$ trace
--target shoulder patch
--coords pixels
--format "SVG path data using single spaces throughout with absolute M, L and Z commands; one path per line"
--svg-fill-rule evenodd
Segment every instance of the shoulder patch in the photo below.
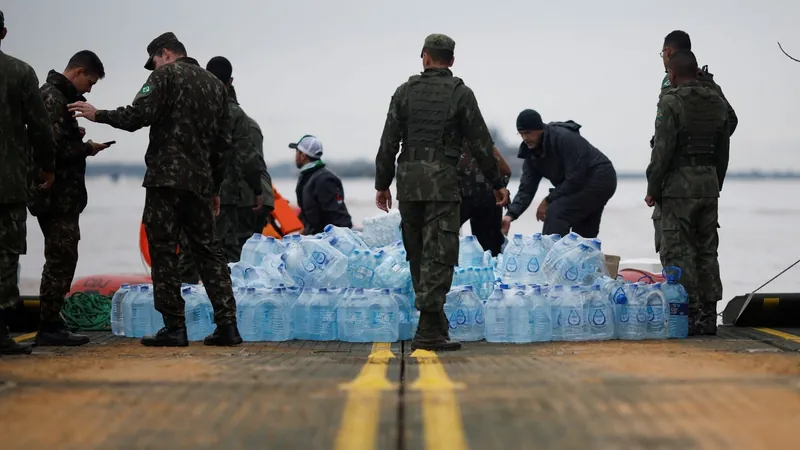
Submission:
M 149 84 L 144 84 L 146 85 L 143 85 L 139 92 L 140 97 L 141 96 L 145 96 L 149 95 L 152 91 L 153 87 Z
M 665 76 L 662 82 L 661 89 L 662 87 L 662 89 L 671 87 L 671 84 L 669 80 L 668 76 Z
M 662 121 L 663 119 L 663 111 L 661 107 L 658 107 L 655 121 L 655 126 L 658 127 Z

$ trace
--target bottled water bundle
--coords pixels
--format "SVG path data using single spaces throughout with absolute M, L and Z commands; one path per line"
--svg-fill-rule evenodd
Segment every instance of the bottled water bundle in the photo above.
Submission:
M 393 210 L 387 214 L 381 214 L 364 219 L 363 224 L 363 240 L 369 247 L 381 247 L 403 239 L 400 227 L 401 221 L 400 215 L 398 210 Z

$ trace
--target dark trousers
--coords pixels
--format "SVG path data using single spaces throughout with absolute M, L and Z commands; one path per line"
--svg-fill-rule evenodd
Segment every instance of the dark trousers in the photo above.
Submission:
M 578 191 L 557 199 L 552 204 L 548 205 L 542 233 L 546 235 L 551 234 L 567 235 L 571 230 L 586 238 L 594 238 L 598 236 L 602 214 L 605 206 L 616 191 L 617 183 L 616 172 L 611 164 L 596 167 L 587 178 L 585 185 Z
M 469 220 L 472 233 L 477 239 L 483 249 L 491 252 L 492 256 L 497 256 L 500 252 L 504 241 L 504 237 L 500 229 L 503 215 L 503 207 L 496 205 L 492 194 L 488 193 L 487 198 L 477 197 L 470 197 L 462 198 L 462 202 L 460 208 L 460 218 L 461 226 Z
M 17 282 L 17 278 L 19 267 L 19 256 L 25 254 L 27 250 L 26 238 L 27 234 L 27 211 L 25 203 L 0 204 L 0 310 L 14 306 L 19 301 L 19 292 Z M 5 330 L 0 330 L 1 335 Z
M 262 233 L 264 228 L 271 218 L 271 209 L 266 207 L 258 211 L 253 211 L 251 206 L 238 207 L 238 224 L 237 233 L 239 254 L 246 241 L 256 233 Z
M 67 214 L 53 213 L 55 214 L 39 215 L 37 219 L 44 237 L 44 250 L 45 262 L 42 273 L 40 289 L 40 317 L 42 321 L 51 323 L 60 321 L 60 314 L 64 304 L 64 298 L 68 293 L 76 270 L 78 259 L 78 249 L 80 238 L 79 213 Z
M 454 267 L 458 264 L 459 241 L 459 202 L 445 202 L 401 201 L 399 204 L 403 241 L 409 263 L 416 298 L 415 306 L 419 311 L 427 313 L 441 313 L 452 282 Z
M 236 262 L 240 259 L 241 249 L 239 245 L 238 234 L 237 207 L 234 205 L 221 205 L 219 214 L 215 219 L 215 233 L 220 243 L 220 247 L 224 257 L 227 262 Z M 182 283 L 197 284 L 200 279 L 199 270 L 192 256 L 188 239 L 185 233 L 181 234 L 179 249 L 179 271 Z
M 210 198 L 188 191 L 169 188 L 147 188 L 143 219 L 151 256 L 155 307 L 164 317 L 165 324 L 170 327 L 185 326 L 185 303 L 181 295 L 181 284 L 178 268 L 178 255 L 176 251 L 182 233 L 185 233 L 189 249 L 196 264 L 207 293 L 214 308 L 214 319 L 217 326 L 236 322 L 236 308 L 229 271 L 218 240 L 215 235 L 215 218 L 213 214 Z

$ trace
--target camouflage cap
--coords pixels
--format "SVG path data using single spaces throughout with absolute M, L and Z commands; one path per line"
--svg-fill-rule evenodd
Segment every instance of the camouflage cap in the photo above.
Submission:
M 445 50 L 454 51 L 455 45 L 455 41 L 451 38 L 443 34 L 432 34 L 427 36 L 424 42 L 423 48 Z
M 148 59 L 144 67 L 145 69 L 149 70 L 153 70 L 155 66 L 152 60 L 154 54 L 168 44 L 173 43 L 181 43 L 173 32 L 165 32 L 151 41 L 151 43 L 147 47 Z
M 4 26 L 4 15 L 2 11 L 0 9 L 0 28 L 1 30 Z

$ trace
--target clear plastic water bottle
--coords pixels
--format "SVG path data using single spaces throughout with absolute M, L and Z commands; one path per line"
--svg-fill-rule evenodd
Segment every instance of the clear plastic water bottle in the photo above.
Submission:
M 265 238 L 266 237 L 259 233 L 254 233 L 252 237 L 247 240 L 244 245 L 240 257 L 240 261 L 250 264 L 254 266 L 260 264 L 260 258 L 256 252 L 257 248 L 261 245 Z
M 511 295 L 509 285 L 505 284 L 500 284 L 495 289 L 488 299 L 484 306 L 485 328 L 485 338 L 487 342 L 502 343 L 508 341 L 508 333 L 509 329 L 508 322 L 508 313 L 506 303 L 506 297 Z
M 350 255 L 355 249 L 365 250 L 369 248 L 363 240 L 354 233 L 352 229 L 327 225 L 323 231 L 324 236 L 326 237 L 331 245 L 345 255 Z
M 182 287 L 182 296 L 185 302 L 185 318 L 187 330 L 187 334 L 189 341 L 200 341 L 213 332 L 215 327 L 213 307 L 204 290 L 197 287 L 189 286 Z
M 449 322 L 449 334 L 452 339 L 464 341 L 478 341 L 484 338 L 484 324 L 482 303 L 474 291 L 473 286 L 465 286 L 451 290 L 447 295 L 444 310 Z
M 111 302 L 112 306 L 110 314 L 110 320 L 112 332 L 114 335 L 123 336 L 125 335 L 125 328 L 123 316 L 123 301 L 130 291 L 130 285 L 126 283 L 121 285 L 120 287 L 114 294 Z
M 567 293 L 562 285 L 558 284 L 551 287 L 548 283 L 541 287 L 542 292 L 545 293 L 551 308 L 552 326 L 552 340 L 557 341 L 563 340 L 562 319 L 562 308 L 561 308 L 564 297 Z
M 527 265 L 524 261 L 523 252 L 525 248 L 525 240 L 522 234 L 515 234 L 509 241 L 504 250 L 501 272 L 501 277 L 504 283 L 508 284 L 512 284 L 516 282 L 522 282 L 524 278 L 524 271 L 527 270 Z
M 367 323 L 370 319 L 369 314 L 369 302 L 366 297 L 365 292 L 363 288 L 357 288 L 350 291 L 348 295 L 340 302 L 337 315 L 338 329 L 338 335 L 340 340 L 347 342 L 371 342 L 370 337 L 367 333 Z
M 307 287 L 302 289 L 302 290 L 296 301 L 292 304 L 292 310 L 294 338 L 298 340 L 307 340 L 311 339 L 310 315 L 310 307 L 314 293 L 314 289 Z
M 410 282 L 411 277 L 409 264 L 406 260 L 406 250 L 402 249 L 385 251 L 383 259 L 376 268 L 372 284 L 376 287 L 394 289 L 399 288 L 405 288 Z
M 666 278 L 667 282 L 661 286 L 670 309 L 669 322 L 669 337 L 673 339 L 679 339 L 688 337 L 688 307 L 689 305 L 688 294 L 685 289 L 678 281 L 681 275 L 681 271 L 678 267 L 670 266 L 663 269 L 662 274 Z
M 580 285 L 573 285 L 568 293 L 563 298 L 561 304 L 561 327 L 562 339 L 565 341 L 581 341 L 586 340 L 588 334 L 586 320 L 584 315 L 585 313 L 584 302 L 585 292 Z
M 615 334 L 614 323 L 613 306 L 608 296 L 603 293 L 600 284 L 594 284 L 590 289 L 585 298 L 586 317 L 588 328 L 588 340 L 608 340 L 613 338 Z
M 533 338 L 530 322 L 530 314 L 533 309 L 532 301 L 524 285 L 518 285 L 511 289 L 511 295 L 505 297 L 507 320 L 508 327 L 507 342 L 512 343 L 527 343 L 532 342 Z
M 287 297 L 282 289 L 277 287 L 270 289 L 256 289 L 256 297 L 263 300 L 263 311 L 261 319 L 266 326 L 262 328 L 263 332 L 260 340 L 269 341 L 286 341 L 292 339 L 292 331 L 291 310 L 290 301 Z
M 648 321 L 647 324 L 647 339 L 665 339 L 669 338 L 669 324 L 670 312 L 669 305 L 662 290 L 661 282 L 650 285 L 646 292 L 646 301 Z
M 646 283 L 629 283 L 624 286 L 625 292 L 624 303 L 616 303 L 617 312 L 616 319 L 617 336 L 623 340 L 641 340 L 646 338 L 648 317 L 645 301 L 646 287 Z M 624 301 L 620 296 L 617 301 Z
M 404 289 L 396 288 L 390 291 L 398 306 L 399 312 L 399 340 L 408 340 L 412 339 L 416 330 L 416 326 L 413 321 L 413 316 L 416 309 L 410 302 L 409 297 L 402 291 Z
M 369 250 L 361 250 L 355 249 L 349 258 L 347 270 L 350 287 L 361 288 L 367 289 L 372 287 L 375 271 L 382 259 L 382 251 L 375 254 Z
M 136 331 L 136 326 L 134 322 L 134 301 L 139 294 L 139 289 L 140 285 L 133 285 L 135 286 L 130 286 L 128 294 L 123 299 L 122 305 L 123 313 L 123 320 L 124 336 L 129 337 L 135 337 Z
M 461 267 L 482 267 L 484 250 L 480 245 L 475 236 L 470 235 L 461 238 L 460 240 L 458 265 Z
M 531 284 L 540 283 L 545 281 L 544 271 L 542 269 L 548 250 L 548 249 L 543 241 L 541 233 L 535 233 L 530 239 L 526 240 L 521 253 L 521 260 L 523 268 L 520 272 L 521 276 L 519 281 L 527 284 Z
M 337 300 L 334 295 L 325 288 L 319 288 L 318 291 L 310 296 L 310 301 L 308 306 L 309 316 L 307 324 L 308 328 L 308 339 L 316 341 L 329 341 L 336 340 L 338 336 L 337 323 Z
M 256 295 L 256 288 L 245 288 L 245 293 L 237 299 L 237 326 L 240 334 L 243 340 L 249 342 L 259 341 L 267 324 L 264 320 L 264 298 L 260 295 Z
M 546 342 L 552 340 L 553 332 L 552 310 L 548 301 L 541 289 L 540 285 L 534 285 L 527 291 L 530 298 L 531 307 L 528 317 L 530 329 L 531 340 L 534 342 Z
M 399 318 L 400 314 L 398 306 L 395 300 L 391 296 L 389 289 L 375 289 L 369 291 L 367 297 L 370 301 L 369 309 L 370 323 L 369 333 L 371 336 L 371 342 L 396 342 L 399 338 Z

